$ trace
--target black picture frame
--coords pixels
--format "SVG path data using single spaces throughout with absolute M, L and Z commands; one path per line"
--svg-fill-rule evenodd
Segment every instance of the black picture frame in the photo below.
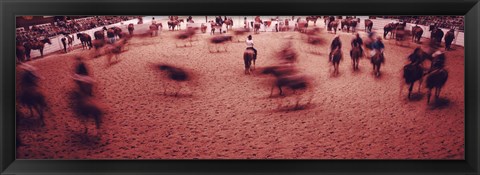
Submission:
M 0 122 L 0 174 L 103 174 L 260 174 L 463 174 L 479 174 L 480 170 L 479 156 L 480 158 L 478 107 L 479 91 L 478 84 L 480 77 L 478 70 L 480 54 L 480 34 L 480 4 L 478 0 L 357 0 L 324 0 L 320 1 L 306 0 L 232 0 L 228 1 L 216 0 L 205 0 L 201 1 L 189 0 L 77 0 L 0 0 L 1 28 L 0 67 L 0 109 L 1 113 Z M 15 52 L 15 15 L 215 15 L 217 14 L 228 15 L 311 15 L 315 14 L 328 15 L 465 15 L 465 142 L 465 160 L 359 160 L 201 160 L 81 160 L 73 161 L 51 160 L 15 160 Z

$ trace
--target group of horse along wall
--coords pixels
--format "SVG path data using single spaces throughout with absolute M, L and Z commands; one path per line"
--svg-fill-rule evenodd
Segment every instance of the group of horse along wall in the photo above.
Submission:
M 62 50 L 63 50 L 63 46 L 61 42 L 63 35 L 59 35 L 51 38 L 52 45 L 46 44 L 44 50 L 44 54 L 48 54 Z M 378 19 L 369 19 L 373 21 L 373 30 L 377 32 L 382 32 L 385 25 L 396 20 L 388 19 L 376 18 Z M 455 38 L 452 44 L 464 47 L 464 32 L 455 31 Z M 124 21 L 121 23 L 112 24 L 107 26 L 108 28 L 113 26 L 126 27 L 130 23 L 137 24 L 138 19 L 133 19 L 128 21 Z M 186 23 L 182 23 L 180 28 L 185 29 L 187 26 L 198 27 L 206 21 L 196 21 L 192 24 Z M 234 27 L 238 27 L 243 26 L 243 17 L 233 17 L 234 23 Z M 430 31 L 428 30 L 429 26 L 417 25 L 422 28 L 424 32 L 422 36 L 424 38 L 430 38 Z M 360 24 L 356 27 L 357 29 L 364 30 L 364 21 L 369 18 L 366 16 L 356 16 L 361 20 Z M 94 31 L 102 30 L 103 26 L 88 30 L 81 32 L 86 33 L 93 37 Z M 80 40 L 76 37 L 76 33 L 70 35 L 74 35 L 75 39 L 73 43 L 74 46 L 81 44 Z M 40 56 L 40 53 L 37 51 L 32 51 L 31 56 L 32 58 Z M 144 18 L 144 23 L 150 23 L 153 18 L 149 16 Z M 261 31 L 273 31 L 273 25 L 267 28 L 263 28 L 263 25 Z M 409 30 L 416 24 L 408 23 L 407 22 L 406 29 Z M 441 30 L 446 33 L 450 30 L 442 28 Z M 324 20 L 318 20 L 317 23 L 322 23 Z M 208 28 L 207 31 L 211 31 Z M 209 27 L 211 25 L 206 25 Z M 166 24 L 163 25 L 166 26 Z

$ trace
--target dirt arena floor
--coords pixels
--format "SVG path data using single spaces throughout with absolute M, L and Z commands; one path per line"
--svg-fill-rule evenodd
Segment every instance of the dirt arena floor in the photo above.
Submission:
M 107 68 L 106 56 L 88 59 L 87 64 L 92 76 L 96 79 L 95 96 L 106 112 L 101 129 L 96 130 L 93 120 L 88 122 L 89 134 L 84 134 L 84 126 L 74 115 L 68 104 L 68 93 L 77 87 L 72 78 L 75 60 L 74 56 L 87 56 L 91 53 L 80 48 L 68 53 L 53 54 L 30 62 L 44 79 L 39 82 L 51 109 L 46 114 L 46 127 L 40 127 L 36 118 L 20 117 L 17 124 L 17 132 L 24 145 L 17 148 L 17 158 L 22 159 L 464 159 L 464 49 L 455 45 L 455 50 L 447 52 L 446 68 L 449 72 L 449 78 L 440 95 L 440 103 L 427 104 L 427 89 L 422 87 L 420 93 L 415 93 L 412 101 L 407 99 L 407 85 L 402 88 L 402 68 L 407 62 L 406 58 L 418 44 L 408 42 L 410 46 L 397 46 L 393 40 L 384 40 L 386 61 L 381 70 L 381 76 L 377 78 L 373 75 L 372 66 L 366 58 L 361 59 L 359 70 L 354 72 L 351 67 L 350 50 L 351 33 L 339 32 L 343 47 L 343 60 L 340 64 L 340 75 L 332 76 L 333 67 L 327 60 L 328 48 L 334 35 L 323 30 L 320 36 L 325 38 L 326 44 L 312 47 L 305 42 L 301 34 L 294 32 L 263 32 L 252 35 L 258 53 L 257 68 L 253 75 L 244 75 L 243 54 L 246 47 L 244 42 L 226 44 L 227 52 L 210 53 L 208 49 L 210 34 L 199 34 L 191 47 L 176 47 L 176 31 L 166 31 L 166 25 L 157 37 L 133 38 L 128 45 L 128 50 L 120 55 L 117 63 Z M 277 64 L 275 55 L 289 39 L 300 56 L 297 66 L 303 74 L 312 78 L 312 86 L 301 103 L 306 103 L 306 98 L 313 94 L 312 103 L 301 110 L 285 110 L 293 104 L 294 97 L 270 97 L 269 77 L 258 73 L 261 67 Z M 182 88 L 178 97 L 173 96 L 175 87 L 169 86 L 167 94 L 163 94 L 163 85 L 170 82 L 150 67 L 151 63 L 166 63 L 186 68 L 194 74 L 194 80 Z M 21 108 L 20 113 L 29 114 L 25 108 Z M 429 42 L 423 37 L 422 42 Z M 416 83 L 414 93 L 418 90 Z

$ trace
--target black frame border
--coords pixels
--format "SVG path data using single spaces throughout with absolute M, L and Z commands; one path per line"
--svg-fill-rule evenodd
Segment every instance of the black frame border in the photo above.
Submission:
M 59 0 L 0 0 L 0 36 L 1 40 L 0 51 L 1 56 L 0 63 L 0 113 L 0 174 L 138 174 L 284 174 L 421 174 L 479 174 L 480 169 L 479 156 L 480 158 L 478 107 L 479 95 L 478 83 L 480 79 L 479 67 L 480 27 L 480 5 L 479 0 L 394 0 L 387 1 L 377 0 L 323 0 L 319 1 L 307 0 L 231 0 L 227 2 L 220 0 L 206 0 L 202 1 L 186 0 Z M 15 160 L 15 75 L 14 45 L 15 37 L 15 15 L 58 15 L 66 15 L 199 15 L 213 15 L 217 14 L 232 15 L 309 15 L 313 14 L 340 15 L 465 15 L 465 93 L 465 161 L 417 160 L 390 160 L 386 161 L 376 160 L 221 160 L 86 160 L 71 161 L 51 160 Z

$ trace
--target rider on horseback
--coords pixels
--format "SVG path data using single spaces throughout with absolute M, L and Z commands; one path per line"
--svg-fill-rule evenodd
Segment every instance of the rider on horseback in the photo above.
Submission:
M 408 58 L 412 65 L 413 64 L 417 64 L 417 65 L 422 63 L 423 61 L 423 52 L 420 47 L 417 47 L 412 54 L 409 55 Z
M 377 37 L 377 40 L 376 41 L 372 43 L 372 50 L 373 48 L 371 55 L 372 58 L 378 51 L 381 54 L 383 54 L 385 46 L 384 45 L 382 41 L 382 37 Z
M 254 51 L 254 58 L 256 61 L 257 55 L 257 50 L 252 46 L 254 45 L 253 42 L 252 37 L 250 34 L 247 38 L 246 42 L 247 48 L 245 49 L 249 49 Z
M 341 49 L 342 44 L 339 38 L 339 35 L 336 35 L 331 44 L 331 49 L 329 55 L 329 60 L 331 60 L 333 51 L 337 49 Z
M 360 55 L 363 55 L 363 51 L 362 44 L 363 46 L 363 41 L 360 36 L 359 33 L 356 33 L 356 38 L 353 39 L 351 43 L 352 47 L 352 48 L 357 47 L 361 48 L 360 49 Z M 351 51 L 350 54 L 352 54 Z
M 429 69 L 428 73 L 434 72 L 432 71 L 443 69 L 445 65 L 445 55 L 444 53 L 440 51 L 437 51 L 433 54 L 432 55 L 433 59 L 430 70 Z

